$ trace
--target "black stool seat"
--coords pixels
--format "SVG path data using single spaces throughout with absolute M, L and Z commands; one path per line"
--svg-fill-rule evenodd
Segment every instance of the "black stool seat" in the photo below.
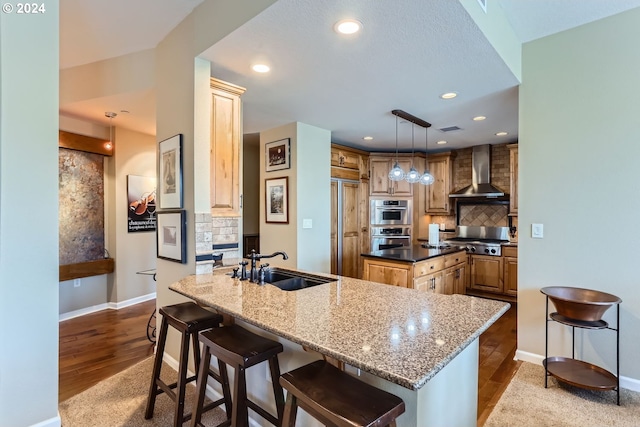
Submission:
M 278 382 L 280 373 L 277 355 L 283 351 L 283 347 L 281 343 L 262 337 L 236 325 L 232 325 L 203 332 L 200 336 L 200 340 L 203 344 L 202 363 L 197 382 L 197 399 L 193 412 L 191 427 L 200 426 L 201 415 L 206 383 L 206 367 L 211 356 L 215 356 L 221 363 L 232 366 L 235 371 L 235 377 L 233 395 L 233 404 L 231 424 L 234 427 L 248 427 L 248 408 L 250 408 L 274 425 L 279 427 L 284 409 L 284 396 L 283 391 Z M 247 398 L 246 383 L 245 369 L 258 364 L 268 360 L 271 375 L 277 411 L 277 418 L 256 404 Z
M 396 420 L 405 410 L 405 405 L 402 399 L 392 394 L 369 385 L 342 371 L 322 360 L 320 360 L 283 374 L 280 379 L 280 384 L 288 391 L 282 427 L 294 427 L 296 419 L 297 406 L 303 409 L 323 424 L 341 427 L 396 426 Z
M 164 393 L 175 402 L 174 427 L 181 427 L 183 423 L 191 418 L 191 414 L 184 414 L 184 409 L 186 389 L 186 384 L 195 380 L 197 375 L 187 377 L 188 360 L 190 340 L 193 344 L 194 364 L 197 373 L 200 367 L 200 355 L 198 341 L 198 333 L 213 328 L 217 328 L 223 320 L 222 316 L 205 309 L 192 302 L 178 304 L 163 307 L 158 310 L 162 317 L 160 332 L 157 342 L 156 352 L 145 414 L 145 419 L 152 418 L 157 395 Z M 169 324 L 181 333 L 181 347 L 177 382 L 170 384 L 165 383 L 160 377 L 167 334 Z M 228 415 L 231 408 L 230 402 L 229 383 L 226 370 L 217 374 L 208 368 L 207 373 L 221 383 L 225 397 L 215 402 L 208 404 L 204 410 L 209 410 L 225 402 Z M 177 393 L 173 392 L 177 387 Z

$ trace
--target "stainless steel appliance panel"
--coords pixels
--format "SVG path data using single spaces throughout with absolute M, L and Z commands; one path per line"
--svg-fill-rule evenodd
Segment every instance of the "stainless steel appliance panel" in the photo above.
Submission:
M 371 251 L 377 251 L 387 249 L 392 249 L 402 247 L 411 247 L 411 236 L 372 236 L 372 246 Z
M 412 200 L 371 200 L 370 205 L 370 224 L 374 226 L 379 225 L 411 225 L 412 209 Z

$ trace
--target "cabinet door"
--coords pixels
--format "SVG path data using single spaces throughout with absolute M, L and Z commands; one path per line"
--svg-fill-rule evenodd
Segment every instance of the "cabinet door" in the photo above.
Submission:
M 504 257 L 504 293 L 513 296 L 517 296 L 517 258 L 511 257 Z
M 465 263 L 456 267 L 457 275 L 456 282 L 454 288 L 454 293 L 463 295 L 466 294 L 468 272 L 467 264 Z
M 444 275 L 442 271 L 436 273 L 425 275 L 414 279 L 413 284 L 414 289 L 417 289 L 423 291 L 442 294 L 445 293 L 445 280 Z
M 443 284 L 443 293 L 449 295 L 453 294 L 455 288 L 457 276 L 457 271 L 455 267 L 447 269 L 444 273 Z
M 370 158 L 370 193 L 372 196 L 379 195 L 387 195 L 391 194 L 390 180 L 388 178 L 388 174 L 392 166 L 388 159 L 377 159 Z
M 240 153 L 242 129 L 240 95 L 244 92 L 243 88 L 212 78 L 210 81 L 212 106 L 210 145 L 210 196 L 212 215 L 219 216 L 240 216 Z
M 501 293 L 503 290 L 503 285 L 502 281 L 503 269 L 502 257 L 477 255 L 471 255 L 471 282 L 470 287 L 475 289 Z
M 436 156 L 428 157 L 429 170 L 434 178 L 434 184 L 425 186 L 426 196 L 426 208 L 425 212 L 428 214 L 449 214 L 451 206 L 449 195 L 451 191 L 451 166 L 450 157 L 448 154 L 443 156 Z
M 357 278 L 358 274 L 360 257 L 360 232 L 359 221 L 360 191 L 358 183 L 344 183 L 342 189 L 342 233 L 340 237 L 342 238 L 342 275 L 345 276 Z
M 331 254 L 330 252 L 331 260 L 331 274 L 338 274 L 337 262 L 338 254 L 338 238 L 337 234 L 338 216 L 337 208 L 338 206 L 338 182 L 332 180 L 330 189 L 331 188 L 330 192 L 331 196 L 331 229 L 330 234 Z
M 406 267 L 365 257 L 363 267 L 363 279 L 370 281 L 402 287 L 408 287 L 412 283 L 410 275 L 410 269 L 408 264 Z

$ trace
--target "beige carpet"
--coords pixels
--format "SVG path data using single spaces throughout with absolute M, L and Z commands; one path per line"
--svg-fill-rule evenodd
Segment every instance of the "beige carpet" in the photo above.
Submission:
M 163 394 L 157 396 L 153 418 L 149 420 L 144 420 L 144 414 L 153 361 L 152 356 L 128 369 L 99 383 L 91 388 L 59 404 L 59 410 L 63 427 L 87 427 L 91 426 L 108 427 L 169 427 L 173 425 L 174 406 L 173 401 Z M 206 425 L 217 425 L 226 419 L 224 410 L 217 408 L 204 414 L 202 422 Z M 177 372 L 165 364 L 162 369 L 162 379 L 168 382 L 176 381 Z M 186 412 L 190 412 L 195 388 L 191 382 L 187 388 Z M 189 426 L 188 422 L 183 426 Z
M 485 427 L 575 427 L 594 427 L 613 426 L 636 427 L 640 426 L 640 393 L 630 391 L 621 389 L 620 400 L 621 406 L 616 406 L 616 393 L 612 391 L 592 391 L 564 385 L 549 377 L 548 389 L 544 389 L 544 368 L 540 365 L 523 362 L 515 376 L 485 423 Z

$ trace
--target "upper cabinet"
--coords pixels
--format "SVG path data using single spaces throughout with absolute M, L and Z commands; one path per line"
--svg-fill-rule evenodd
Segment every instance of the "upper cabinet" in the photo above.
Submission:
M 349 148 L 334 144 L 331 145 L 331 177 L 336 178 L 357 180 L 364 179 L 368 179 L 368 160 L 369 156 L 367 152 Z
M 413 190 L 412 185 L 406 181 L 391 181 L 388 177 L 389 172 L 394 165 L 396 160 L 395 156 L 389 155 L 374 155 L 372 154 L 369 159 L 370 165 L 370 196 L 382 196 L 386 195 L 399 196 L 413 196 Z M 406 158 L 399 157 L 398 162 L 399 166 L 406 172 L 409 170 L 412 164 L 411 158 Z
M 510 144 L 506 146 L 510 149 L 510 216 L 518 216 L 518 144 Z
M 240 96 L 245 92 L 244 88 L 212 78 L 210 82 L 211 96 L 211 124 L 210 147 L 210 191 L 211 211 L 213 216 L 241 216 L 240 201 L 240 161 L 242 130 L 241 115 L 241 103 Z
M 425 200 L 425 214 L 448 215 L 451 213 L 451 209 L 452 203 L 449 197 L 451 192 L 452 180 L 452 164 L 453 154 L 451 152 L 429 155 L 427 158 L 429 172 L 434 176 L 434 183 L 423 188 L 426 193 Z

